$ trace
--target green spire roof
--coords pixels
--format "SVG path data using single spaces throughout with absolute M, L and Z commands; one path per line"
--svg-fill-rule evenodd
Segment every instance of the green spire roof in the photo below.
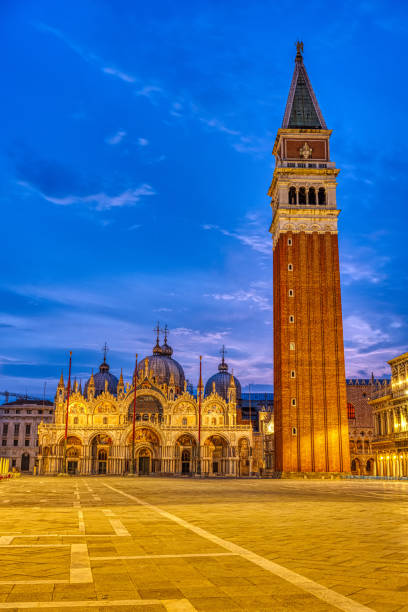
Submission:
M 298 42 L 298 50 L 295 61 L 295 69 L 291 85 L 282 126 L 282 128 L 302 129 L 327 129 L 326 124 L 324 120 L 304 65 L 301 51 L 303 44 L 300 48 Z

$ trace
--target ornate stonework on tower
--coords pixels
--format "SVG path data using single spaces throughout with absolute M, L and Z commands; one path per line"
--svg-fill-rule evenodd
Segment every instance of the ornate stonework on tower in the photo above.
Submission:
M 273 179 L 268 194 L 272 199 L 273 218 L 270 231 L 273 237 L 274 327 L 274 392 L 276 470 L 282 474 L 323 472 L 338 473 L 350 471 L 344 356 L 337 229 L 336 180 L 339 171 L 330 159 L 329 143 L 331 132 L 327 128 L 303 63 L 303 45 L 298 42 L 295 68 L 282 126 L 278 131 L 273 151 L 276 161 Z

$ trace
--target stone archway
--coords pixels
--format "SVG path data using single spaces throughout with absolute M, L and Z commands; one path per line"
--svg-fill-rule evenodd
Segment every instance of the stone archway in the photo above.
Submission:
M 217 435 L 212 435 L 204 442 L 205 456 L 205 464 L 204 468 L 207 473 L 216 476 L 223 475 L 228 473 L 228 450 L 229 446 L 228 443 L 223 436 Z
M 190 475 L 196 471 L 197 445 L 195 438 L 190 434 L 182 434 L 177 440 L 175 446 L 175 472 L 186 475 Z
M 102 433 L 94 436 L 90 442 L 91 470 L 91 474 L 106 474 L 108 471 L 108 462 L 110 455 L 112 444 L 112 440 L 109 435 Z
M 161 471 L 161 448 L 159 435 L 153 429 L 146 427 L 140 427 L 135 430 L 134 450 L 135 470 L 137 473 L 141 467 L 144 475 L 148 465 L 149 473 L 156 473 Z M 133 434 L 132 431 L 128 434 L 127 441 L 127 452 L 126 471 L 133 472 Z M 145 459 L 142 457 L 149 457 L 149 462 Z M 141 462 L 138 458 L 142 458 Z
M 139 476 L 149 475 L 152 471 L 152 450 L 146 447 L 143 447 L 137 450 L 137 467 Z
M 72 475 L 77 474 L 80 470 L 80 463 L 82 455 L 83 447 L 82 442 L 80 438 L 76 436 L 68 436 L 66 441 L 66 445 L 65 460 L 66 465 L 64 467 L 64 456 L 65 440 L 63 437 L 60 441 L 60 454 L 62 465 L 62 470 Z
M 26 472 L 29 471 L 30 467 L 30 457 L 29 453 L 26 452 L 22 454 L 21 461 L 21 470 L 22 472 Z

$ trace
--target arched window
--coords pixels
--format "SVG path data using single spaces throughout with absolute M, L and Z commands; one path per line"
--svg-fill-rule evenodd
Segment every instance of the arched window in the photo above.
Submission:
M 349 402 L 347 403 L 348 419 L 355 419 L 355 408 L 353 404 Z
M 108 421 L 107 417 L 104 417 L 103 419 L 103 423 L 105 426 L 108 422 Z
M 351 471 L 354 472 L 357 470 L 357 465 L 355 460 L 354 459 L 351 463 Z
M 314 187 L 310 187 L 309 190 L 308 195 L 308 199 L 309 205 L 315 205 L 316 203 L 316 192 Z
M 305 187 L 300 187 L 299 192 L 299 204 L 306 204 L 306 191 Z
M 185 416 L 182 420 L 182 424 L 184 427 L 187 426 L 187 419 Z
M 318 204 L 321 205 L 325 205 L 326 203 L 326 194 L 325 189 L 321 187 L 318 191 Z
M 297 203 L 297 201 L 296 188 L 292 186 L 289 190 L 289 204 L 296 205 Z
M 76 425 L 77 423 L 78 425 L 79 420 L 78 422 L 78 417 L 74 417 L 73 423 Z

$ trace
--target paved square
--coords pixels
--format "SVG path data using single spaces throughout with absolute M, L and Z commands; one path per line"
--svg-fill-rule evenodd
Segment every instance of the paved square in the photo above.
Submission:
M 408 610 L 408 484 L 396 482 L 355 481 L 200 480 L 184 479 L 95 477 L 91 478 L 25 478 L 0 483 L 0 610 L 79 610 L 83 609 L 155 611 L 228 610 L 346 610 L 351 612 Z

